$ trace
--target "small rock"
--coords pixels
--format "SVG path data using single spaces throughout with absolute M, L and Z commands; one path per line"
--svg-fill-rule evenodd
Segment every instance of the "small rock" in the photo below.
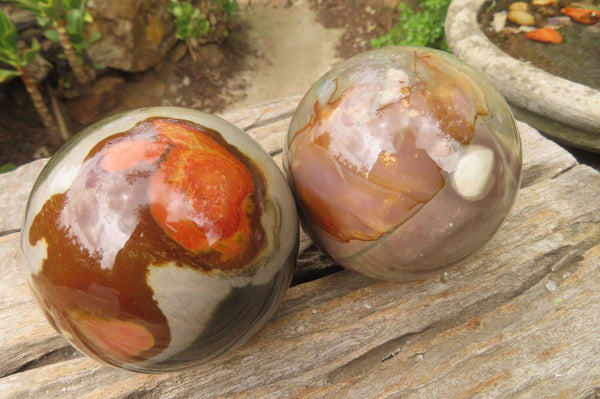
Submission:
M 550 281 L 546 283 L 545 286 L 548 291 L 552 292 L 556 291 L 558 287 L 556 283 L 552 281 Z
M 495 181 L 493 172 L 494 168 L 494 152 L 487 147 L 480 145 L 473 144 L 468 146 L 466 152 L 462 154 L 457 164 L 456 169 L 452 176 L 452 186 L 457 193 L 464 199 L 472 201 L 479 200 L 485 197 L 492 187 Z
M 506 24 L 507 16 L 507 12 L 505 11 L 500 11 L 502 12 L 498 12 L 494 13 L 493 18 L 490 24 L 490 25 L 495 32 L 501 32 L 504 28 Z
M 527 25 L 521 25 L 523 26 L 519 26 L 519 27 L 516 31 L 516 33 L 530 32 L 537 29 L 535 26 Z
M 36 150 L 36 152 L 31 156 L 35 159 L 38 159 L 50 157 L 52 154 L 51 152 L 46 146 L 42 145 L 41 147 Z
M 509 11 L 522 11 L 527 12 L 528 10 L 528 4 L 524 2 L 515 2 L 509 5 Z
M 572 24 L 571 19 L 567 16 L 554 16 L 549 18 L 548 18 L 546 27 L 549 28 L 557 29 L 564 26 Z
M 175 20 L 168 10 L 169 0 L 90 0 L 86 6 L 93 18 L 93 22 L 86 27 L 88 34 L 99 33 L 102 38 L 87 49 L 87 53 L 95 64 L 103 64 L 109 67 L 130 72 L 140 72 L 155 66 L 167 53 L 177 40 L 175 36 Z
M 184 57 L 187 52 L 187 47 L 186 43 L 182 41 L 177 44 L 173 49 L 171 54 L 171 58 L 174 63 L 178 62 Z
M 508 14 L 508 20 L 518 25 L 534 25 L 535 23 L 535 18 L 530 13 L 523 11 L 510 11 Z
M 530 40 L 548 43 L 557 44 L 561 43 L 563 39 L 561 34 L 557 31 L 553 29 L 549 28 L 539 28 L 525 34 L 525 37 Z
M 600 12 L 596 10 L 583 8 L 565 7 L 567 8 L 561 8 L 560 12 L 564 15 L 568 16 L 573 20 L 582 24 L 592 25 L 600 21 Z
M 554 6 L 557 4 L 557 0 L 532 0 L 531 3 L 531 5 L 536 6 Z
M 220 65 L 223 61 L 225 57 L 222 49 L 216 44 L 206 44 L 201 46 L 194 50 L 199 63 L 202 65 L 209 67 L 216 67 Z
M 67 102 L 67 107 L 73 120 L 83 125 L 87 125 L 98 120 L 104 115 L 116 107 L 119 103 L 121 97 L 120 93 L 123 89 L 125 83 L 123 79 L 109 76 L 105 76 L 95 81 L 89 91 L 86 95 Z

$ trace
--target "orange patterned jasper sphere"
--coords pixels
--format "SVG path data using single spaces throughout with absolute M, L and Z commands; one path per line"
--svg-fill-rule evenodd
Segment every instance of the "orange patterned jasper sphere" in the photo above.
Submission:
M 514 201 L 520 182 L 521 156 L 520 141 L 513 117 L 505 101 L 483 76 L 453 56 L 436 50 L 412 47 L 392 47 L 360 54 L 338 65 L 316 82 L 303 98 L 291 122 L 284 153 L 285 165 L 306 230 L 320 248 L 341 265 L 371 277 L 394 280 L 414 279 L 440 270 L 467 256 L 485 243 L 498 228 Z
M 253 335 L 266 321 L 282 298 L 290 282 L 297 255 L 298 223 L 293 197 L 284 177 L 268 154 L 245 133 L 221 119 L 201 112 L 173 107 L 158 107 L 134 111 L 105 120 L 80 133 L 51 159 L 36 182 L 29 200 L 22 237 L 22 247 L 27 260 L 30 286 L 51 324 L 72 344 L 87 355 L 115 366 L 142 372 L 163 372 L 183 369 L 209 360 L 236 347 Z

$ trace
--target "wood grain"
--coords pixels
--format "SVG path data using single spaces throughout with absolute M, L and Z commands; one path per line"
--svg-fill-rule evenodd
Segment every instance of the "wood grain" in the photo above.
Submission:
M 17 216 L 43 160 L 0 177 L 3 194 L 10 186 L 12 202 L 4 195 L 0 204 L 1 223 L 0 252 L 6 261 L 0 281 L 0 398 L 398 398 L 508 397 L 535 398 L 595 398 L 600 391 L 600 173 L 577 163 L 573 157 L 525 124 L 518 124 L 523 143 L 524 162 L 522 187 L 515 204 L 504 224 L 488 244 L 445 274 L 420 281 L 396 283 L 371 280 L 350 271 L 340 270 L 304 236 L 295 282 L 274 317 L 256 337 L 236 351 L 215 362 L 182 373 L 158 375 L 135 374 L 99 364 L 76 353 L 51 329 L 31 298 L 22 273 L 18 231 L 22 216 Z M 273 155 L 280 154 L 287 127 L 298 97 L 225 115 L 227 119 L 243 127 Z

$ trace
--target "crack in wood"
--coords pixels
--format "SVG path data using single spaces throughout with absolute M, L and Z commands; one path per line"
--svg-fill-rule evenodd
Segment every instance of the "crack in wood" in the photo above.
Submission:
M 294 110 L 288 111 L 269 118 L 261 119 L 262 115 L 257 118 L 255 122 L 245 127 L 244 126 L 244 131 L 248 133 L 252 130 L 258 128 L 266 126 L 276 122 L 278 122 L 287 118 L 291 118 L 295 112 L 295 108 Z
M 39 357 L 25 363 L 15 371 L 8 374 L 15 374 L 38 368 L 43 367 L 47 365 L 58 363 L 66 361 L 71 360 L 76 357 L 80 357 L 84 356 L 73 347 L 65 344 L 65 346 L 46 353 Z
M 319 249 L 313 244 L 312 244 L 301 252 L 298 257 L 297 264 L 291 286 L 302 284 L 311 281 L 342 271 L 344 268 L 336 263 L 328 256 Z
M 148 399 L 152 397 L 156 397 L 158 398 L 162 395 L 153 395 L 156 387 L 152 388 L 144 388 L 139 390 L 135 392 L 132 392 L 127 395 L 122 398 L 124 399 Z
M 280 148 L 272 151 L 271 151 L 268 153 L 272 158 L 282 153 L 284 149 Z
M 8 236 L 9 235 L 13 234 L 20 233 L 21 229 L 20 228 L 17 228 L 13 229 L 7 230 L 3 232 L 0 232 L 0 237 Z
M 331 371 L 325 378 L 326 384 L 333 384 L 354 379 L 362 376 L 369 371 L 373 369 L 375 363 L 383 363 L 393 358 L 406 350 L 407 347 L 415 337 L 419 337 L 431 328 L 431 325 L 420 330 L 406 333 L 369 350 L 360 356 L 341 366 Z
M 580 166 L 581 165 L 576 163 L 574 164 L 569 166 L 564 169 L 561 170 L 555 174 L 550 177 L 550 180 L 553 180 L 558 178 L 567 173 L 576 167 Z

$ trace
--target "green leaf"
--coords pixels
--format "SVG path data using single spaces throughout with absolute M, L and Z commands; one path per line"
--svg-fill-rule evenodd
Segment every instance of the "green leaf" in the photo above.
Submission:
M 11 30 L 15 30 L 14 25 L 10 19 L 0 10 L 0 36 L 2 36 L 7 32 Z
M 197 24 L 197 31 L 199 36 L 202 36 L 208 33 L 210 29 L 210 23 L 205 19 L 200 19 Z
M 181 5 L 183 15 L 191 15 L 193 11 L 193 7 L 192 7 L 191 3 L 187 2 L 182 2 Z
M 45 0 L 44 2 L 40 2 L 40 8 L 45 7 L 44 13 L 47 17 L 55 21 L 58 21 L 64 18 L 63 0 Z
M 224 0 L 220 2 L 221 8 L 225 14 L 231 14 L 236 11 L 238 10 L 238 5 L 236 0 L 232 1 Z
M 23 53 L 23 65 L 27 65 L 33 60 L 36 55 L 40 50 L 40 46 L 37 40 L 33 38 L 32 46 L 27 50 Z
M 84 24 L 83 15 L 77 10 L 70 10 L 66 16 L 67 27 L 67 31 L 69 35 L 83 32 Z
M 69 36 L 70 39 L 74 48 L 77 50 L 79 49 L 80 45 L 82 45 L 84 42 L 84 36 L 80 33 L 76 32 L 74 33 L 70 33 Z
M 9 80 L 20 75 L 17 71 L 13 70 L 0 69 L 0 82 L 8 81 Z
M 174 15 L 177 19 L 181 18 L 182 12 L 182 7 L 176 1 L 172 1 L 169 6 L 168 11 Z
M 82 14 L 80 15 L 84 15 L 84 11 L 87 3 L 87 0 L 70 0 L 66 9 L 71 10 L 77 10 Z
M 16 49 L 18 40 L 17 32 L 15 26 L 11 20 L 2 12 L 0 12 L 0 43 L 3 47 L 7 46 Z
M 5 46 L 0 46 L 0 61 L 15 67 L 19 66 L 21 62 L 15 47 Z
M 39 16 L 41 17 L 36 17 L 36 20 L 38 24 L 39 25 L 44 28 L 45 28 L 49 27 L 53 25 L 53 22 L 49 19 L 45 17 L 43 17 Z
M 44 31 L 44 35 L 51 41 L 55 43 L 60 43 L 60 38 L 58 32 L 54 30 L 49 29 Z
M 0 174 L 2 173 L 6 173 L 14 170 L 17 169 L 17 165 L 16 165 L 12 163 L 7 163 L 0 167 Z
M 94 21 L 93 17 L 90 12 L 85 11 L 84 16 L 84 22 L 87 23 L 93 23 Z

